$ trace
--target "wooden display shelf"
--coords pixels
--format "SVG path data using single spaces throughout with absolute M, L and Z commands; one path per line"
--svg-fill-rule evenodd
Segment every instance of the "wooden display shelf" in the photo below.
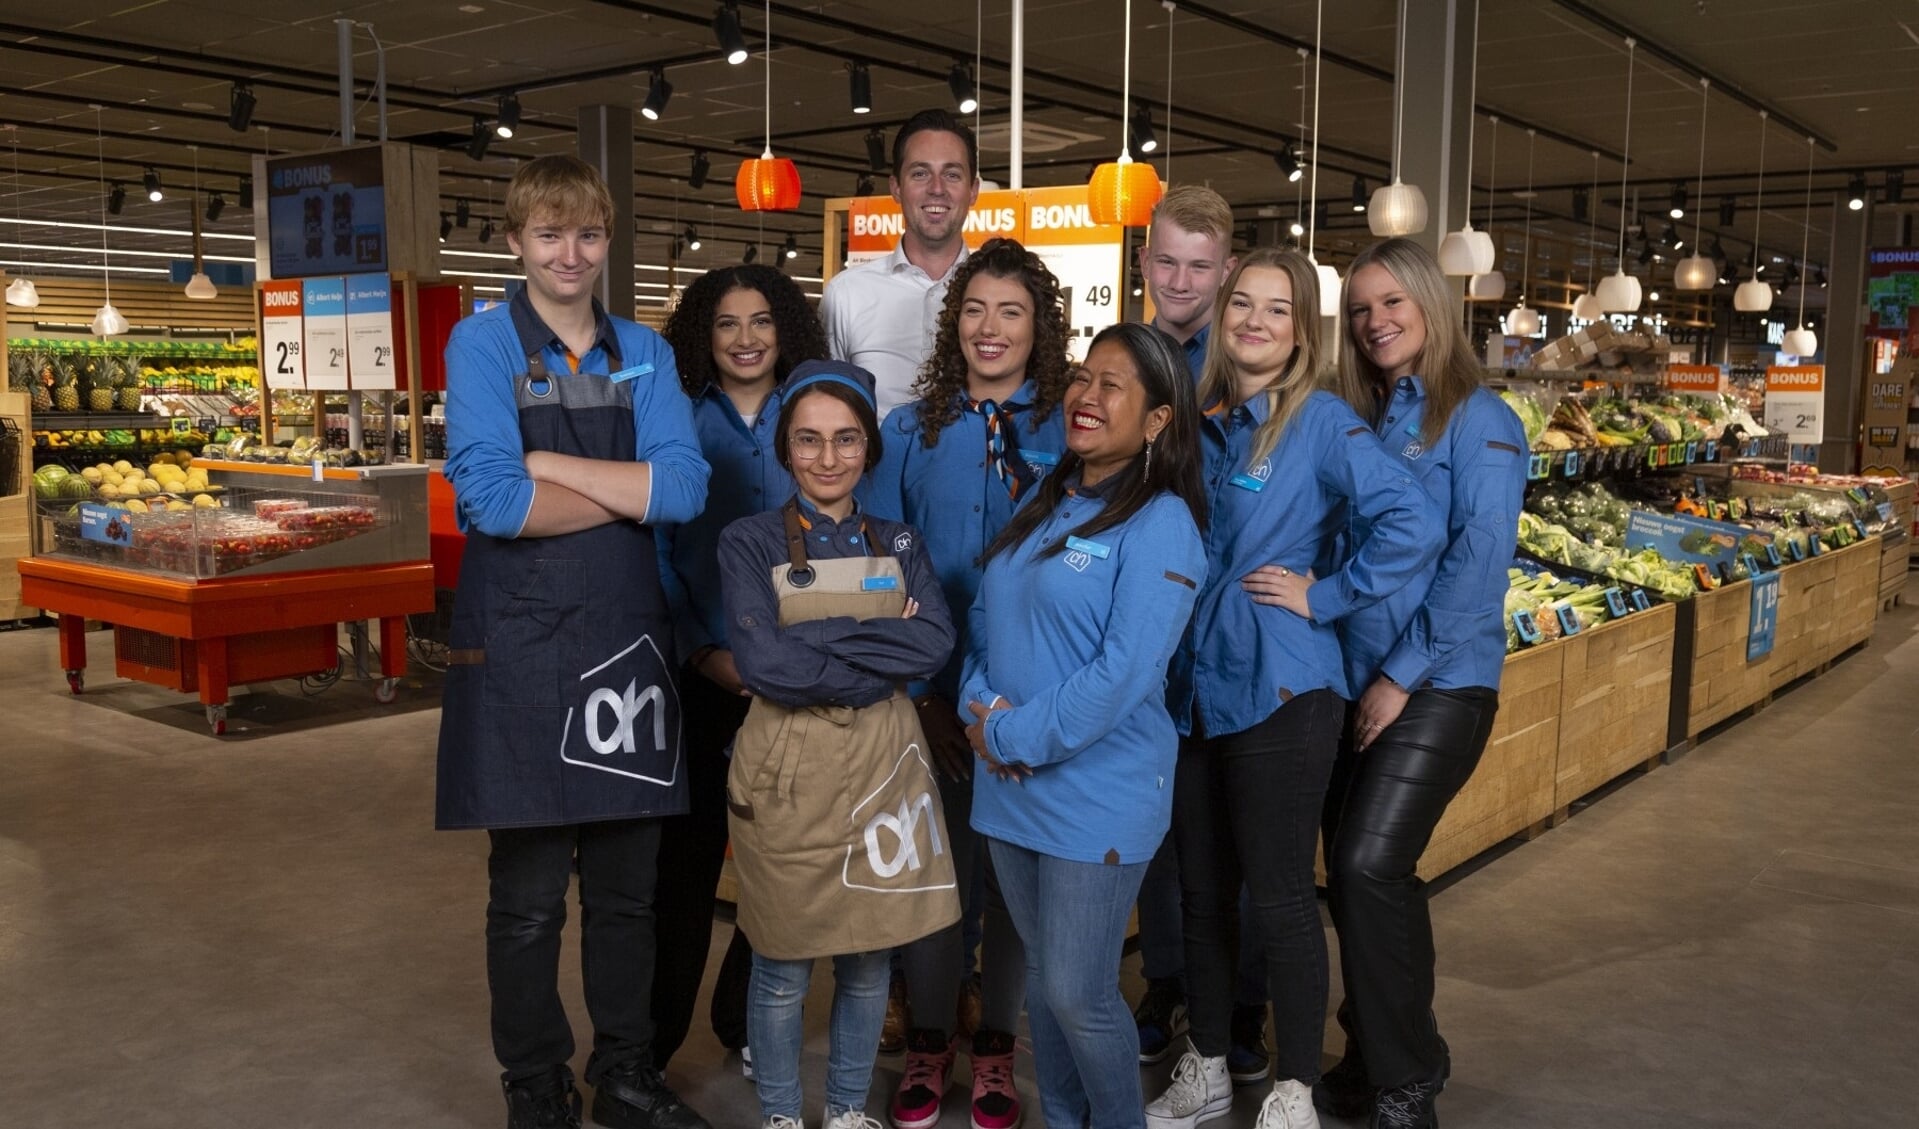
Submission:
M 10 419 L 18 429 L 17 465 L 12 468 L 18 488 L 16 493 L 0 498 L 0 621 L 29 618 L 37 614 L 38 609 L 22 601 L 19 577 L 14 562 L 31 557 L 34 528 L 30 399 L 26 393 L 0 392 L 0 418 Z M 0 366 L 5 364 L 5 344 L 0 341 Z
M 1878 598 L 1881 611 L 1889 611 L 1894 605 L 1902 603 L 1911 565 L 1909 555 L 1911 538 L 1902 529 L 1890 534 L 1882 535 L 1883 545 L 1880 564 Z
M 1653 766 L 1668 747 L 1668 720 L 1674 673 L 1674 649 L 1677 615 L 1674 605 L 1662 604 L 1565 640 L 1554 792 L 1554 822 L 1564 817 L 1573 802 L 1633 769 Z

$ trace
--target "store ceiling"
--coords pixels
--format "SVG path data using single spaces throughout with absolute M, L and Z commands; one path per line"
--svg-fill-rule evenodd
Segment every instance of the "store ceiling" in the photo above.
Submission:
M 664 64 L 675 93 L 658 123 L 635 117 L 636 256 L 660 264 L 679 224 L 698 223 L 707 243 L 682 261 L 699 268 L 734 261 L 762 228 L 732 203 L 733 168 L 761 147 L 765 9 L 749 3 L 740 12 L 753 58 L 731 67 L 714 47 L 711 0 L 446 0 L 316 5 L 304 0 L 69 0 L 0 18 L 0 123 L 17 125 L 21 181 L 0 209 L 0 259 L 34 265 L 98 263 L 97 227 L 48 227 L 40 221 L 97 226 L 101 199 L 92 102 L 102 104 L 106 179 L 128 185 L 127 208 L 111 221 L 116 269 L 160 269 L 189 251 L 182 233 L 195 159 L 203 191 L 224 190 L 229 202 L 210 235 L 250 235 L 251 217 L 233 199 L 250 153 L 320 149 L 338 143 L 335 18 L 369 22 L 386 51 L 390 137 L 441 147 L 443 207 L 469 198 L 476 218 L 447 249 L 503 254 L 503 240 L 482 248 L 476 237 L 518 159 L 574 149 L 578 106 L 643 103 L 652 66 Z M 1768 252 L 1796 258 L 1802 229 L 1807 142 L 1783 117 L 1816 135 L 1809 263 L 1826 260 L 1832 192 L 1861 170 L 1880 194 L 1887 168 L 1911 169 L 1919 200 L 1919 0 L 1483 0 L 1477 104 L 1501 118 L 1494 166 L 1490 122 L 1477 121 L 1476 215 L 1493 177 L 1509 275 L 1517 271 L 1528 141 L 1514 119 L 1539 127 L 1534 156 L 1536 228 L 1583 247 L 1587 225 L 1570 221 L 1573 189 L 1593 180 L 1592 149 L 1617 154 L 1625 139 L 1625 28 L 1639 35 L 1629 176 L 1657 235 L 1672 183 L 1695 181 L 1699 157 L 1700 70 L 1716 77 L 1707 109 L 1705 241 L 1719 233 L 1736 261 L 1750 253 L 1760 105 L 1770 108 L 1762 237 Z M 768 251 L 793 232 L 804 250 L 796 273 L 818 276 L 822 199 L 851 194 L 866 165 L 865 132 L 893 129 L 917 108 L 953 105 L 945 77 L 956 60 L 983 56 L 983 175 L 1004 181 L 1010 6 L 857 1 L 773 6 L 772 147 L 799 162 L 807 194 L 801 212 L 764 218 Z M 1292 216 L 1298 189 L 1280 178 L 1271 151 L 1300 135 L 1301 62 L 1294 44 L 1313 40 L 1313 4 L 1219 0 L 1178 6 L 1172 23 L 1172 180 L 1209 182 L 1234 203 L 1240 221 Z M 1028 186 L 1076 182 L 1119 149 L 1121 0 L 1030 0 L 1026 5 Z M 1331 204 L 1320 242 L 1336 261 L 1371 239 L 1348 203 L 1356 173 L 1376 187 L 1390 157 L 1396 5 L 1392 0 L 1341 0 L 1325 10 L 1319 196 Z M 1167 147 L 1168 13 L 1155 0 L 1134 0 L 1133 85 Z M 522 129 L 476 162 L 464 151 L 474 115 L 492 116 L 501 91 L 519 92 Z M 1620 165 L 1601 159 L 1597 242 L 1609 258 L 1617 230 Z M 248 133 L 227 128 L 232 80 L 250 81 L 258 103 Z M 847 63 L 871 63 L 874 113 L 850 113 Z M 363 29 L 355 38 L 355 72 L 364 99 L 376 66 L 372 39 Z M 701 191 L 685 184 L 693 149 L 710 153 L 713 173 Z M 144 166 L 158 169 L 171 194 L 152 205 L 138 188 Z M 212 238 L 207 253 L 251 258 L 245 241 Z M 369 104 L 356 118 L 362 141 L 378 133 Z M 1736 197 L 1736 222 L 1719 227 L 1718 200 Z M 466 257 L 448 267 L 511 268 Z

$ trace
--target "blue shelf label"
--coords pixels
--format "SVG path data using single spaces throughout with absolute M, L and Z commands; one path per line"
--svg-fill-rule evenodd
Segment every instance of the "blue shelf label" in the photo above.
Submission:
M 1777 626 L 1779 589 L 1779 573 L 1769 573 L 1753 577 L 1750 594 L 1749 613 L 1749 634 L 1747 655 L 1749 663 L 1765 657 L 1773 651 Z
M 1891 522 L 1894 511 L 1890 503 L 1882 502 L 1876 505 L 1877 512 L 1881 521 Z
M 1740 560 L 1746 571 L 1749 578 L 1758 576 L 1761 571 L 1757 561 L 1749 552 L 1741 555 Z
M 1718 445 L 1716 440 L 1707 440 L 1705 444 L 1704 460 L 1708 462 L 1716 462 L 1718 455 Z
M 1777 546 L 1773 542 L 1768 542 L 1765 546 L 1765 550 L 1768 562 L 1775 569 L 1781 566 L 1782 562 Z
M 1822 555 L 1824 551 L 1823 541 L 1821 536 L 1816 531 L 1809 534 L 1808 539 L 1808 546 L 1811 556 L 1816 557 Z
M 1522 609 L 1512 613 L 1512 621 L 1516 631 L 1523 642 L 1530 644 L 1538 643 L 1542 637 L 1533 617 L 1529 611 Z
M 1698 453 L 1698 445 L 1697 441 L 1688 441 L 1685 446 L 1685 461 L 1689 464 L 1696 462 Z
M 1564 635 L 1569 636 L 1576 635 L 1580 629 L 1580 623 L 1577 616 L 1570 607 L 1563 604 L 1554 605 L 1554 612 Z
M 1863 522 L 1859 518 L 1854 518 L 1852 524 L 1860 539 L 1863 540 L 1869 535 Z
M 1794 562 L 1802 561 L 1806 559 L 1807 554 L 1805 549 L 1799 540 L 1792 540 L 1788 542 L 1789 554 Z
M 1578 474 L 1581 464 L 1581 453 L 1577 451 L 1568 451 L 1565 456 L 1563 464 L 1563 474 L 1567 477 L 1573 477 Z
M 1605 590 L 1604 597 L 1610 613 L 1613 618 L 1623 618 L 1629 614 L 1629 608 L 1624 595 L 1618 587 L 1610 587 Z
M 1652 606 L 1651 600 L 1645 591 L 1640 589 L 1634 589 L 1631 594 L 1632 603 L 1636 611 L 1648 611 Z

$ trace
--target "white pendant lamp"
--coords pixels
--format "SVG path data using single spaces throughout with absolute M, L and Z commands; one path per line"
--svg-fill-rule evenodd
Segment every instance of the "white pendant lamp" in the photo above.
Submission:
M 194 272 L 184 288 L 184 293 L 187 298 L 195 300 L 210 300 L 218 297 L 218 291 L 204 269 L 201 211 L 198 202 L 197 146 L 189 145 L 194 154 L 193 192 L 189 205 L 192 227 L 192 247 Z
M 1700 81 L 1702 92 L 1702 103 L 1700 129 L 1698 197 L 1700 204 L 1695 209 L 1695 236 L 1692 244 L 1693 252 L 1675 265 L 1674 276 L 1674 288 L 1681 291 L 1703 291 L 1712 289 L 1717 280 L 1717 264 L 1705 254 L 1700 237 L 1704 211 L 1703 170 L 1710 80 L 1702 77 Z
M 1312 167 L 1310 194 L 1311 219 L 1309 223 L 1307 253 L 1309 261 L 1313 262 L 1318 278 L 1320 314 L 1323 318 L 1337 316 L 1339 311 L 1341 284 L 1336 270 L 1329 266 L 1319 264 L 1313 254 L 1316 237 L 1317 211 L 1318 135 L 1324 0 L 1318 0 L 1316 9 L 1313 87 L 1313 107 L 1311 157 Z
M 1498 117 L 1489 117 L 1491 132 L 1487 224 L 1481 233 L 1487 244 L 1493 248 L 1493 261 L 1484 269 L 1470 278 L 1467 287 L 1467 299 L 1477 301 L 1502 301 L 1506 291 L 1506 280 L 1503 272 L 1498 269 L 1499 245 L 1492 232 L 1492 217 L 1496 196 L 1496 170 Z
M 1734 309 L 1740 312 L 1760 313 L 1767 310 L 1772 306 L 1773 293 L 1769 285 L 1758 277 L 1760 223 L 1762 214 L 1765 131 L 1768 113 L 1762 109 L 1759 114 L 1761 122 L 1758 185 L 1755 196 L 1755 219 L 1753 243 L 1753 273 L 1751 278 L 1737 287 L 1734 294 Z
M 1603 319 L 1604 313 L 1596 295 L 1596 212 L 1598 204 L 1598 171 L 1599 153 L 1595 149 L 1591 154 L 1593 161 L 1593 172 L 1592 185 L 1587 205 L 1589 228 L 1587 247 L 1589 266 L 1586 292 L 1579 295 L 1574 301 L 1571 311 L 1571 317 L 1584 322 L 1594 322 Z
M 1368 205 L 1368 225 L 1373 234 L 1382 238 L 1415 234 L 1424 230 L 1428 220 L 1428 207 L 1422 191 L 1415 185 L 1407 185 L 1401 182 L 1401 140 L 1403 125 L 1403 83 L 1406 49 L 1407 0 L 1400 0 L 1398 14 L 1398 38 L 1395 77 L 1395 96 L 1392 182 L 1374 191 Z
M 1630 160 L 1630 138 L 1633 67 L 1637 41 L 1629 36 L 1625 41 L 1629 52 L 1625 138 L 1622 156 L 1622 169 L 1620 223 L 1618 243 L 1618 262 L 1615 274 L 1600 282 L 1597 292 L 1598 303 L 1603 311 L 1610 312 L 1632 312 L 1638 309 L 1642 297 L 1640 281 L 1624 272 L 1624 240 L 1626 221 L 1625 193 L 1626 183 L 1626 170 Z
M 1802 224 L 1802 252 L 1800 263 L 1799 287 L 1800 291 L 1797 328 L 1785 334 L 1781 344 L 1784 351 L 1800 358 L 1812 357 L 1818 350 L 1817 337 L 1807 324 L 1805 318 L 1805 295 L 1810 283 L 1810 274 L 1807 268 L 1807 256 L 1809 249 L 1809 230 L 1814 150 L 1814 139 L 1808 135 L 1808 161 L 1805 200 Z
M 19 277 L 10 282 L 6 290 L 6 305 L 26 309 L 36 308 L 40 301 L 35 284 L 27 277 Z M 21 184 L 17 152 L 17 125 L 9 125 L 8 129 L 12 131 L 12 153 L 16 228 L 20 227 L 21 205 Z
M 1470 222 L 1470 185 L 1465 221 L 1460 231 L 1448 233 L 1442 240 L 1438 252 L 1438 257 L 1443 273 L 1453 276 L 1468 276 L 1491 271 L 1495 262 L 1495 252 L 1490 236 L 1474 230 Z M 1476 103 L 1476 82 L 1478 35 L 1478 0 L 1474 2 L 1475 35 L 1472 54 L 1472 74 L 1469 86 L 1469 140 L 1466 165 L 1470 173 L 1472 165 L 1473 137 L 1476 113 L 1472 108 Z
M 104 275 L 104 301 L 89 323 L 91 331 L 97 336 L 104 337 L 126 333 L 130 327 L 128 322 L 111 303 L 111 272 L 110 253 L 107 243 L 107 193 L 104 178 L 104 149 L 103 144 L 102 105 L 90 104 L 96 115 L 96 142 L 101 208 L 101 233 Z
M 1531 280 L 1530 269 L 1530 219 L 1533 195 L 1534 150 L 1536 141 L 1536 129 L 1528 128 L 1528 165 L 1524 237 L 1522 247 L 1522 265 L 1521 288 L 1518 303 L 1506 317 L 1506 332 L 1512 335 L 1530 337 L 1538 334 L 1541 322 L 1539 312 L 1527 305 L 1527 291 Z

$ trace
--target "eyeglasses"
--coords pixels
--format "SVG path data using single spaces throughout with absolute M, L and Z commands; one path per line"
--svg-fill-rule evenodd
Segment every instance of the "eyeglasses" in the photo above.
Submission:
M 789 440 L 789 451 L 793 458 L 803 461 L 813 461 L 823 454 L 827 440 L 815 434 L 805 433 L 792 436 Z M 862 434 L 848 432 L 834 436 L 831 441 L 835 450 L 841 457 L 850 459 L 860 457 L 867 445 L 867 438 Z

